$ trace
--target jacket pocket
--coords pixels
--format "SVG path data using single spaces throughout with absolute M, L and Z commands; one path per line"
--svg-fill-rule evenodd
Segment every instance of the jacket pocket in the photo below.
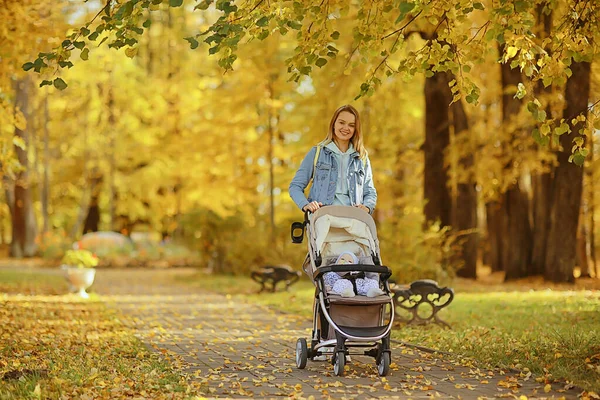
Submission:
M 315 175 L 314 179 L 319 182 L 325 180 L 329 180 L 330 171 L 331 169 L 331 165 L 324 163 L 317 163 L 315 170 Z
M 311 194 L 312 200 L 324 202 L 327 196 L 327 191 L 330 178 L 331 169 L 331 165 L 322 162 L 318 162 L 316 166 L 314 174 L 313 187 L 310 194 Z

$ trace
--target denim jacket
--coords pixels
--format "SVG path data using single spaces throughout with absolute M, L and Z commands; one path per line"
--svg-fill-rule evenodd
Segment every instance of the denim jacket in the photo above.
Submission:
M 320 202 L 324 205 L 331 205 L 335 199 L 338 171 L 338 167 L 331 150 L 324 146 L 322 147 L 314 170 L 315 176 L 307 199 L 304 194 L 313 174 L 314 159 L 316 152 L 316 145 L 307 153 L 289 186 L 289 192 L 290 196 L 297 206 L 301 209 L 312 201 Z M 355 151 L 350 156 L 347 174 L 349 194 L 352 205 L 362 204 L 368 207 L 372 213 L 375 207 L 377 199 L 377 193 L 373 183 L 372 172 L 369 157 L 364 163 L 360 158 L 359 153 Z

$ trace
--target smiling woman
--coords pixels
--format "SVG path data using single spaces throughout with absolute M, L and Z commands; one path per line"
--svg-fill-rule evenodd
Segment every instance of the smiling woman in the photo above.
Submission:
M 360 122 L 359 112 L 352 105 L 344 105 L 335 111 L 330 122 L 326 138 L 316 146 L 312 148 L 304 158 L 289 187 L 290 196 L 301 210 L 314 212 L 322 206 L 331 205 L 342 205 L 358 207 L 370 213 L 374 210 L 377 199 L 377 193 L 374 186 L 370 161 L 364 145 Z M 304 192 L 312 180 L 312 185 L 307 199 Z

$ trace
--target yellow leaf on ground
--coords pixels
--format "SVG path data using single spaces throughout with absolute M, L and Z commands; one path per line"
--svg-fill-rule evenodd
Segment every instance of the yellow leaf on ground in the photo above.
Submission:
M 34 391 L 33 392 L 34 396 L 39 399 L 41 398 L 41 388 L 39 382 L 35 387 Z
M 551 391 L 552 389 L 552 388 L 550 384 L 546 384 L 544 387 L 544 392 L 547 393 Z

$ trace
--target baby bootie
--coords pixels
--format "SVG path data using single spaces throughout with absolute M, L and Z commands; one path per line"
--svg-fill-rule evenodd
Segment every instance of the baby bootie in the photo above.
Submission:
M 377 287 L 378 288 L 370 288 L 367 292 L 367 297 L 376 297 L 382 295 L 386 294 L 385 293 L 383 290 Z
M 379 284 L 377 280 L 373 279 L 365 278 L 360 278 L 356 280 L 357 294 L 362 295 L 369 297 L 375 297 L 381 295 L 386 293 L 379 288 Z

